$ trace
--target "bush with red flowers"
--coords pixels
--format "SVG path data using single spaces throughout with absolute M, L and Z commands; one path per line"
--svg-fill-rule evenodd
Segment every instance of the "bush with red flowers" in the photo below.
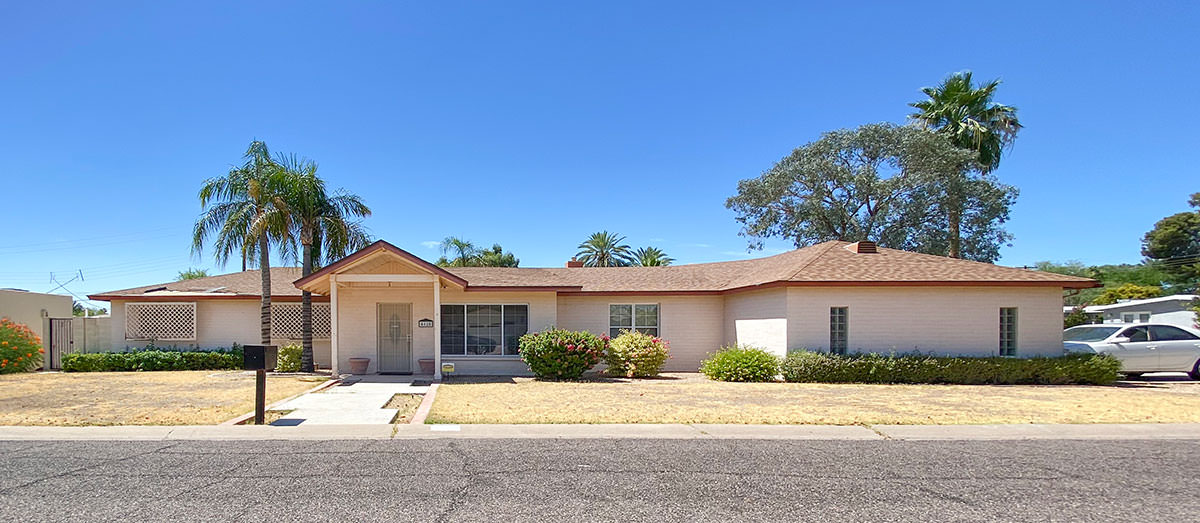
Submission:
M 559 329 L 552 329 L 544 331 L 526 334 L 520 338 L 520 355 L 537 378 L 555 380 L 577 380 L 587 371 L 599 363 L 604 356 L 608 342 L 608 336 L 598 336 L 586 331 L 571 331 Z
M 0 321 L 0 373 L 10 373 L 27 372 L 41 368 L 44 351 L 42 347 L 42 340 L 25 325 L 13 322 L 3 317 Z

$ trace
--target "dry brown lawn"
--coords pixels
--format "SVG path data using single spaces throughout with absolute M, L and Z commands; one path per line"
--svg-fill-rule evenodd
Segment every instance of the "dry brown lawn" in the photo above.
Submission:
M 733 383 L 708 381 L 700 375 L 675 374 L 659 380 L 603 380 L 576 382 L 542 382 L 527 378 L 468 381 L 461 379 L 440 386 L 428 422 L 433 423 L 688 423 L 783 424 L 964 424 L 1200 422 L 1200 382 L 1145 382 L 1103 387 L 1075 386 L 1002 386 Z
M 392 423 L 408 423 L 419 407 L 423 399 L 423 395 L 409 394 L 395 394 L 383 408 L 394 409 L 399 409 Z
M 254 410 L 254 375 L 236 371 L 164 371 L 156 372 L 38 373 L 0 375 L 0 425 L 171 425 L 216 424 Z M 267 383 L 267 404 L 301 393 L 318 385 L 312 378 L 269 377 Z

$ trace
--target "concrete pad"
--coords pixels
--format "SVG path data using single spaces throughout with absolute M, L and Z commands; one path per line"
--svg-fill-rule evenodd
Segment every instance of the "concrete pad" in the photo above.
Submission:
M 364 380 L 345 380 L 339 384 L 315 393 L 306 394 L 274 406 L 274 410 L 293 410 L 275 423 L 282 425 L 298 426 L 314 425 L 339 425 L 360 424 L 389 425 L 399 410 L 383 408 L 395 394 L 425 394 L 430 387 L 411 385 L 411 378 L 395 377 L 398 379 Z
M 1184 423 L 1180 424 L 1041 424 L 1015 425 L 877 425 L 870 427 L 891 439 L 912 440 L 991 440 L 1026 439 L 1200 439 L 1200 423 Z
M 0 440 L 161 440 L 166 439 L 168 435 L 176 427 L 162 426 L 106 426 L 70 427 L 48 426 L 0 426 Z
M 230 426 L 199 426 L 177 427 L 168 435 L 167 439 L 178 440 L 327 440 L 350 439 L 391 439 L 393 431 L 391 425 L 350 424 L 346 425 L 324 424 L 305 426 L 256 426 L 252 425 Z
M 809 425 L 750 425 L 728 424 L 693 424 L 692 426 L 708 437 L 720 439 L 790 439 L 823 440 L 879 440 L 884 439 L 881 435 L 863 426 Z
M 689 425 L 679 424 L 481 424 L 456 425 L 459 430 L 447 430 L 449 426 L 408 424 L 396 426 L 395 438 L 401 439 L 414 438 L 456 438 L 477 439 L 512 438 L 588 439 L 647 438 L 672 439 L 696 439 L 706 437 L 703 433 Z

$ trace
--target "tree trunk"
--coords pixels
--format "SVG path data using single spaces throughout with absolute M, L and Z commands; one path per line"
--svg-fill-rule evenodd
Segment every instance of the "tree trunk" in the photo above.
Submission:
M 269 255 L 269 241 L 265 233 L 259 239 L 260 258 L 259 263 L 262 286 L 261 310 L 260 315 L 260 326 L 261 344 L 266 345 L 270 345 L 271 341 L 271 285 Z
M 961 258 L 961 207 L 958 202 L 953 202 L 948 211 L 948 245 L 948 256 L 951 258 Z
M 314 372 L 312 318 L 312 293 L 306 290 L 302 294 L 302 343 L 301 372 Z M 310 275 L 313 269 L 312 247 L 311 242 L 303 245 L 303 256 L 302 277 Z

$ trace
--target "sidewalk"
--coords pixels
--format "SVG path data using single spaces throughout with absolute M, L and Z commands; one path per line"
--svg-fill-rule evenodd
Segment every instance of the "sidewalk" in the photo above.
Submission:
M 293 425 L 297 428 L 318 425 L 338 425 L 375 424 L 390 429 L 390 424 L 397 414 L 397 409 L 383 408 L 395 394 L 425 394 L 429 388 L 427 380 L 410 376 L 376 376 L 360 377 L 344 377 L 340 383 L 319 392 L 306 394 L 274 406 L 273 410 L 293 410 L 284 417 L 276 421 L 272 425 L 283 426 Z M 423 385 L 413 384 L 425 381 Z
M 856 426 L 806 425 L 690 425 L 683 424 L 609 425 L 461 425 L 307 424 L 296 426 L 150 426 L 70 427 L 38 427 L 0 426 L 0 440 L 249 440 L 432 439 L 497 439 L 501 438 L 540 439 L 768 439 L 791 440 L 1016 440 L 1081 439 L 1093 440 L 1200 439 L 1200 424 L 1026 425 L 898 425 Z

